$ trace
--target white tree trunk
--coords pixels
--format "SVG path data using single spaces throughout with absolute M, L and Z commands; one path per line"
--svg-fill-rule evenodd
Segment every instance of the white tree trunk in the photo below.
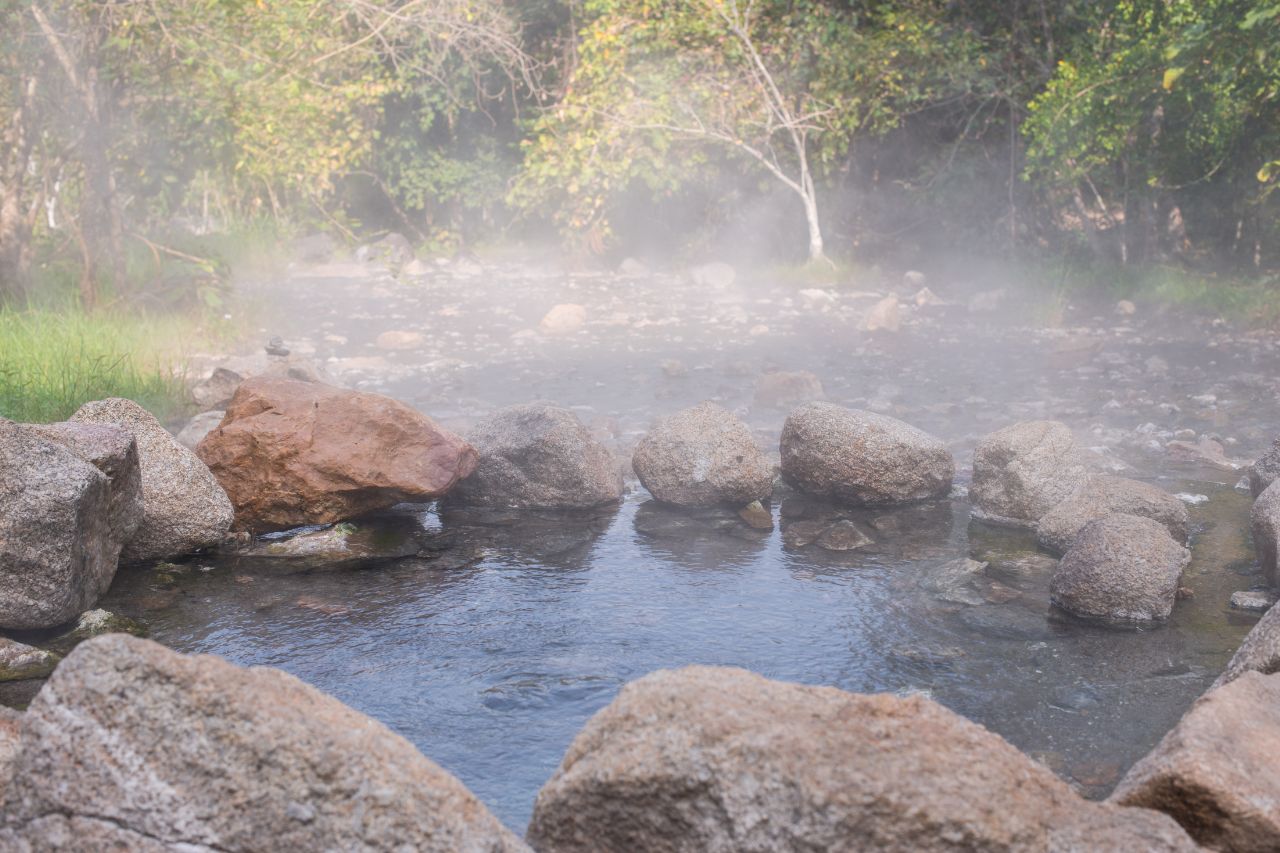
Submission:
M 825 260 L 824 243 L 820 223 L 816 199 L 812 194 L 800 194 L 804 205 L 809 237 L 809 261 Z

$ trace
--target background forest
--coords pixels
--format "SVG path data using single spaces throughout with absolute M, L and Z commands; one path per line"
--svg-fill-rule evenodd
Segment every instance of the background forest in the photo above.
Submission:
M 1133 290 L 1193 278 L 1217 309 L 1244 292 L 1251 311 L 1270 304 L 1280 242 L 1280 0 L 1070 0 L 841 2 L 810 0 L 0 0 L 0 325 L 10 363 L 0 354 L 0 376 L 19 374 L 12 359 L 41 360 L 58 341 L 32 306 L 73 318 L 72 339 L 92 338 L 83 316 L 125 311 L 134 326 L 113 325 L 112 339 L 147 339 L 187 333 L 136 327 L 147 312 L 221 312 L 227 261 L 290 236 L 320 229 L 352 242 L 394 229 L 430 251 L 453 252 L 518 241 L 560 241 L 581 262 L 615 263 L 628 254 L 665 265 L 714 256 L 766 264 L 918 265 L 922 259 L 1000 258 L 1033 271 L 1065 264 L 1096 286 Z

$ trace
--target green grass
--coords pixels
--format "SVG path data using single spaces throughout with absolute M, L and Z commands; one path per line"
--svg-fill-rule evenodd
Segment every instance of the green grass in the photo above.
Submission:
M 79 310 L 20 310 L 0 308 L 0 415 L 23 422 L 49 422 L 65 419 L 86 401 L 112 397 L 127 397 L 146 407 L 164 422 L 183 412 L 186 398 L 184 351 L 200 337 L 199 320 L 182 315 L 151 316 L 119 312 L 86 313 Z

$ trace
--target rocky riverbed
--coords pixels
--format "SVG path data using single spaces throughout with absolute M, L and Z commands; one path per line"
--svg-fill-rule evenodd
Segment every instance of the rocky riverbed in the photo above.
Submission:
M 255 286 L 264 340 L 277 335 L 290 355 L 206 356 L 205 369 L 322 372 L 348 388 L 394 396 L 478 445 L 481 473 L 501 445 L 490 417 L 502 407 L 545 399 L 577 416 L 588 438 L 625 463 L 620 504 L 608 475 L 589 480 L 605 505 L 571 512 L 504 508 L 501 500 L 402 505 L 372 518 L 241 542 L 214 553 L 122 567 L 100 607 L 143 623 L 153 639 L 181 652 L 212 652 L 238 664 L 278 666 L 382 722 L 452 773 L 517 833 L 528 823 L 536 794 L 590 716 L 614 699 L 622 685 L 660 668 L 696 663 L 742 667 L 775 679 L 931 698 L 1008 739 L 1088 797 L 1104 797 L 1220 674 L 1258 614 L 1231 605 L 1233 594 L 1265 587 L 1249 537 L 1250 494 L 1243 466 L 1265 452 L 1280 421 L 1280 351 L 1273 337 L 1238 334 L 1215 321 L 1128 311 L 1068 312 L 1064 323 L 1035 323 L 1035 308 L 981 282 L 864 281 L 804 286 L 706 268 L 678 274 L 571 273 L 518 263 L 413 263 L 396 277 L 378 266 L 354 261 L 295 267 L 285 279 Z M 755 505 L 759 476 L 727 485 L 744 506 L 678 509 L 654 502 L 626 463 L 653 422 L 710 399 L 739 420 L 765 456 L 743 465 L 788 465 L 777 450 L 789 412 L 815 399 L 860 410 L 923 430 L 910 467 L 925 474 L 896 486 L 912 504 L 848 508 L 802 492 L 830 472 L 814 461 Z M 1029 504 L 984 497 L 996 486 L 972 480 L 973 459 L 982 439 L 1018 421 L 1058 420 L 1083 468 L 1049 465 L 1060 492 L 1037 516 L 1102 471 L 1147 483 L 1161 494 L 1114 497 L 1123 513 L 1147 501 L 1160 522 L 1142 529 L 1163 538 L 1175 584 L 1134 612 L 1158 617 L 1125 629 L 1077 620 L 1049 604 L 1063 541 L 973 518 L 976 513 L 1002 522 Z M 1012 495 L 1018 474 L 1000 468 L 998 488 Z M 640 455 L 652 461 L 675 453 L 669 440 Z M 704 432 L 714 412 L 683 419 Z M 812 415 L 829 435 L 827 408 Z

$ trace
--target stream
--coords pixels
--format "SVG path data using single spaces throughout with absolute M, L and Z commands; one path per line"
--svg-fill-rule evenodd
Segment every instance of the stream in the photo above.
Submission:
M 1228 608 L 1231 593 L 1259 585 L 1248 530 L 1249 495 L 1227 462 L 1165 449 L 1169 441 L 1220 440 L 1229 460 L 1244 464 L 1264 452 L 1277 429 L 1280 352 L 1273 337 L 1245 335 L 1207 318 L 1062 307 L 1056 313 L 1014 295 L 974 297 L 982 282 L 929 282 L 944 304 L 916 306 L 913 288 L 882 283 L 811 285 L 760 274 L 745 282 L 693 285 L 678 275 L 570 272 L 513 261 L 428 265 L 428 274 L 405 280 L 351 262 L 293 269 L 276 280 L 246 284 L 264 339 L 276 335 L 348 386 L 395 396 L 460 432 L 500 405 L 544 399 L 571 408 L 624 461 L 653 419 L 711 398 L 740 415 L 773 458 L 788 405 L 756 387 L 768 371 L 811 371 L 831 402 L 892 415 L 941 437 L 957 456 L 957 484 L 949 500 L 872 511 L 834 507 L 780 487 L 770 506 L 773 530 L 753 528 L 731 511 L 676 511 L 654 504 L 629 472 L 622 506 L 585 514 L 485 512 L 449 505 L 405 506 L 355 526 L 375 557 L 336 566 L 251 555 L 194 557 L 177 565 L 125 567 L 101 606 L 141 619 L 154 639 L 179 651 L 214 653 L 238 664 L 277 666 L 383 722 L 454 774 L 518 833 L 574 735 L 625 683 L 657 668 L 696 663 L 741 666 L 772 678 L 871 692 L 923 693 L 1007 738 L 1093 798 L 1105 795 L 1128 767 L 1154 745 L 1217 675 L 1257 616 Z M 1185 497 L 1193 521 L 1192 561 L 1184 575 L 1185 592 L 1168 623 L 1145 631 L 1121 631 L 1076 622 L 1050 611 L 1047 587 L 1056 562 L 1026 533 L 971 523 L 966 493 L 973 447 L 982 436 L 1016 420 L 1061 419 L 1114 470 Z M 848 519 L 873 541 L 853 550 L 829 550 L 802 531 Z M 901 330 L 871 334 L 860 329 L 867 310 L 890 291 L 901 295 Z M 560 335 L 538 331 L 541 316 L 561 302 L 585 307 L 586 325 Z M 245 362 L 206 356 L 207 366 Z

